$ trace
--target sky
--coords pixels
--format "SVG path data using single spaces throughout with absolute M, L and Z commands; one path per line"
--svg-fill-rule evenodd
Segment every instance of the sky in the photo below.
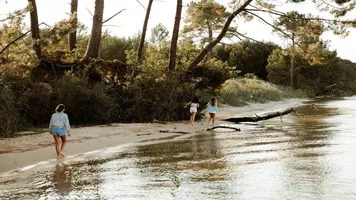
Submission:
M 146 12 L 145 8 L 148 4 L 148 0 L 105 0 L 104 16 L 104 20 L 121 10 L 124 9 L 120 14 L 105 24 L 104 29 L 109 31 L 110 33 L 119 37 L 129 37 L 141 31 Z M 38 13 L 39 23 L 44 22 L 49 25 L 53 25 L 60 20 L 69 18 L 70 8 L 70 0 L 36 0 Z M 149 38 L 150 34 L 152 28 L 161 23 L 172 33 L 176 7 L 176 0 L 154 0 L 148 25 L 146 38 Z M 258 20 L 254 20 L 250 22 L 238 21 L 238 28 L 239 32 L 245 33 L 252 38 L 260 41 L 273 42 L 283 46 L 287 45 L 288 41 L 282 39 L 277 35 L 272 33 L 271 27 Z M 330 40 L 330 50 L 337 50 L 338 56 L 356 62 L 356 48 L 353 47 L 356 43 L 356 30 L 351 30 L 348 37 L 342 38 L 331 33 L 324 33 L 323 40 Z M 94 0 L 79 0 L 78 11 L 78 17 L 79 21 L 85 24 L 88 28 L 87 32 L 90 33 L 92 21 L 92 16 L 89 12 L 94 13 Z M 311 3 L 289 4 L 280 3 L 275 9 L 283 11 L 294 10 L 301 12 L 310 12 L 314 14 L 318 12 L 315 8 L 315 4 Z M 27 1 L 21 0 L 8 0 L 7 4 L 4 0 L 0 0 L 0 19 L 4 18 L 7 14 L 15 10 L 25 7 Z M 192 0 L 183 0 L 183 6 L 182 19 L 184 20 L 187 4 Z M 229 0 L 215 0 L 227 8 Z M 356 9 L 349 14 L 354 20 L 356 17 Z M 268 16 L 265 16 L 271 23 L 273 19 Z M 182 20 L 180 28 L 185 26 Z M 29 16 L 26 20 L 29 25 Z M 327 15 L 320 16 L 332 18 Z

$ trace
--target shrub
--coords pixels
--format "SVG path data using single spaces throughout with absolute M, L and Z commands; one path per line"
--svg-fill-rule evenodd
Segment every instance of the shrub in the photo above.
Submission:
M 213 89 L 218 87 L 223 83 L 230 77 L 229 70 L 230 70 L 226 62 L 223 62 L 215 59 L 211 59 L 206 62 L 201 64 L 193 68 L 188 69 L 187 73 L 187 77 L 192 77 L 193 81 L 196 85 L 196 88 L 202 89 L 209 88 L 209 87 Z
M 48 115 L 51 111 L 51 102 L 52 88 L 49 84 L 43 83 L 36 83 L 30 87 L 18 98 L 17 103 L 18 110 L 21 115 L 21 118 L 27 122 L 31 126 L 35 126 L 42 125 L 48 123 L 49 117 Z
M 51 98 L 51 107 L 54 109 L 58 104 L 63 103 L 66 107 L 66 113 L 68 113 L 70 120 L 72 124 L 97 124 L 109 122 L 111 121 L 113 111 L 116 107 L 114 100 L 110 96 L 106 94 L 105 90 L 105 86 L 101 84 L 97 84 L 91 88 L 88 87 L 86 80 L 75 77 L 66 76 L 62 79 L 58 80 L 53 87 L 53 94 Z
M 148 76 L 137 77 L 134 82 L 131 88 L 124 93 L 121 92 L 119 113 L 117 113 L 120 121 L 143 122 L 158 120 L 162 121 L 187 119 L 189 117 L 188 112 L 184 106 L 184 105 L 194 94 L 194 85 L 192 84 L 181 82 L 181 75 L 173 74 L 168 78 Z
M 20 124 L 20 117 L 17 111 L 15 103 L 16 97 L 13 91 L 11 85 L 12 87 L 11 82 L 5 81 L 9 78 L 6 73 L 1 73 L 0 76 L 0 136 L 3 137 L 8 137 L 13 136 L 14 132 L 18 130 Z

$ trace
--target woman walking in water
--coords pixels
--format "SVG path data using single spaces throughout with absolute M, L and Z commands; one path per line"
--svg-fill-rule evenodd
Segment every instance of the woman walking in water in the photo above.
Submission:
M 190 106 L 190 122 L 193 127 L 195 119 L 195 118 L 197 111 L 198 106 L 199 108 L 199 99 L 196 97 L 194 97 L 193 100 L 192 100 L 185 105 L 186 108 L 189 104 Z
M 207 110 L 210 116 L 208 120 L 208 125 L 210 122 L 211 121 L 212 121 L 212 125 L 214 125 L 217 111 L 218 111 L 217 102 L 216 98 L 212 97 L 214 98 L 211 98 L 210 102 L 205 106 L 207 106 Z
M 71 135 L 70 131 L 70 127 L 69 120 L 67 114 L 64 113 L 65 107 L 63 104 L 60 104 L 56 107 L 55 112 L 57 113 L 52 114 L 49 126 L 49 131 L 51 135 L 52 133 L 55 143 L 55 149 L 57 154 L 57 158 L 59 159 L 64 157 L 63 153 L 66 142 L 66 137 L 65 133 L 66 131 L 69 137 Z M 62 143 L 60 147 L 60 139 Z

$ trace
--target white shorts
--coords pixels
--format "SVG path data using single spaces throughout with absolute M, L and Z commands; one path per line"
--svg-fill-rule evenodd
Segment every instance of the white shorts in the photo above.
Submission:
M 197 113 L 197 107 L 190 107 L 190 113 Z

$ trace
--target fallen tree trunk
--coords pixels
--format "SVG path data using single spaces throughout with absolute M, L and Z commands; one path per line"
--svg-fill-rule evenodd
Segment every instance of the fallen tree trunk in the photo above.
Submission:
M 209 128 L 205 131 L 211 131 L 218 128 L 231 129 L 235 130 L 236 131 L 242 131 L 238 128 L 227 126 L 223 126 L 219 125 L 221 126 L 215 126 L 211 128 Z
M 290 108 L 280 111 L 273 112 L 267 113 L 263 115 L 259 116 L 260 115 L 255 114 L 255 116 L 249 117 L 240 117 L 232 118 L 222 119 L 222 121 L 227 121 L 236 123 L 245 122 L 255 122 L 263 120 L 266 120 L 277 117 L 282 117 L 280 116 L 286 115 L 292 112 L 296 112 L 295 108 L 291 107 L 293 108 Z

